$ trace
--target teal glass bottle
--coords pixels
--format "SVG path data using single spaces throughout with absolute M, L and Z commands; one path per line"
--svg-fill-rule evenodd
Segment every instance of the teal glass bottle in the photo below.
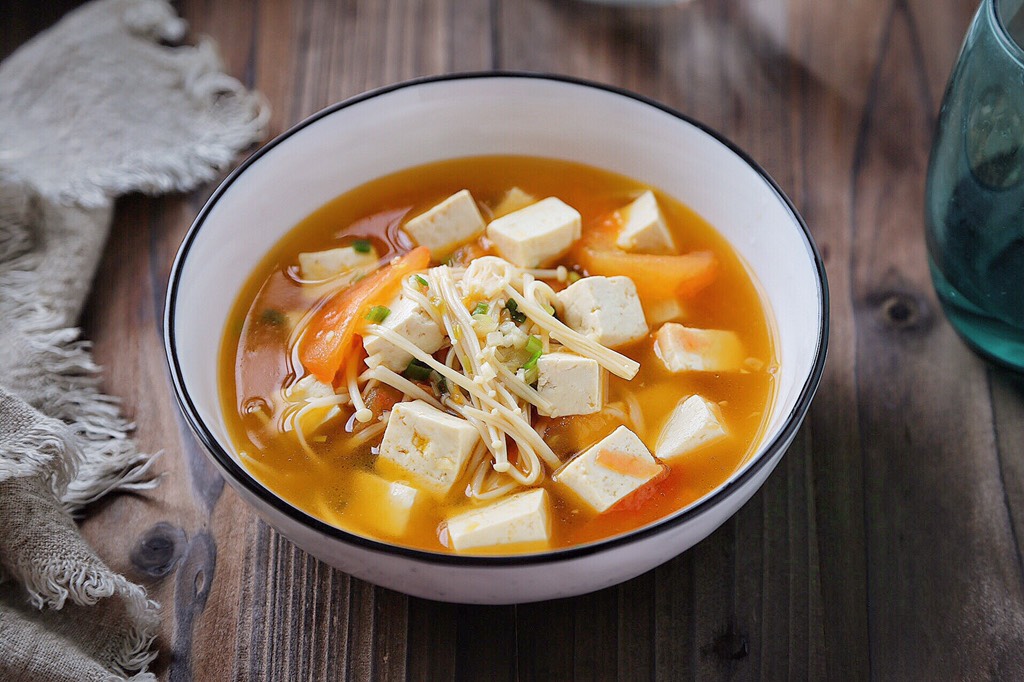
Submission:
M 983 0 L 968 32 L 945 93 L 929 163 L 926 188 L 925 225 L 931 275 L 945 314 L 962 338 L 981 355 L 1024 372 L 1024 48 L 1024 12 L 1020 12 L 1024 0 Z

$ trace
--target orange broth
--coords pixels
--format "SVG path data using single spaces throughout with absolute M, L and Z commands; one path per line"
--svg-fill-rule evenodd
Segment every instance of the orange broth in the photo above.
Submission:
M 539 198 L 555 196 L 581 212 L 584 238 L 608 216 L 648 187 L 623 176 L 571 162 L 529 157 L 488 156 L 449 160 L 409 169 L 373 181 L 335 198 L 299 223 L 262 260 L 239 295 L 225 329 L 221 349 L 219 386 L 228 432 L 247 469 L 277 495 L 310 514 L 345 530 L 411 547 L 447 553 L 443 519 L 479 504 L 465 495 L 466 485 L 460 482 L 446 499 L 418 502 L 406 532 L 398 538 L 382 534 L 372 526 L 373 503 L 352 503 L 352 481 L 359 471 L 374 471 L 375 448 L 383 436 L 352 446 L 350 406 L 309 440 L 315 458 L 300 448 L 292 434 L 280 433 L 276 416 L 265 409 L 302 368 L 293 366 L 288 345 L 289 330 L 317 300 L 294 279 L 297 254 L 349 245 L 357 238 L 371 241 L 383 263 L 415 246 L 398 225 L 457 191 L 467 188 L 484 209 L 493 208 L 513 185 Z M 774 396 L 777 356 L 769 320 L 751 277 L 731 247 L 706 221 L 682 204 L 652 187 L 681 253 L 710 249 L 720 263 L 713 283 L 683 302 L 685 314 L 679 321 L 688 326 L 736 331 L 753 362 L 748 370 L 736 373 L 669 373 L 653 353 L 651 336 L 618 350 L 642 365 L 632 382 L 610 375 L 606 404 L 635 395 L 643 416 L 643 428 L 634 429 L 652 452 L 665 419 L 679 400 L 695 393 L 719 404 L 729 437 L 673 461 L 670 473 L 639 498 L 596 515 L 550 480 L 550 471 L 542 484 L 551 495 L 552 549 L 603 539 L 641 527 L 693 503 L 722 484 L 757 449 Z M 607 435 L 615 425 L 604 427 L 570 448 L 578 452 Z M 471 553 L 514 553 L 542 548 L 505 546 Z M 560 445 L 573 444 L 571 432 L 562 432 Z M 571 268 L 576 266 L 571 253 L 559 262 Z M 545 438 L 559 438 L 558 432 L 549 430 Z

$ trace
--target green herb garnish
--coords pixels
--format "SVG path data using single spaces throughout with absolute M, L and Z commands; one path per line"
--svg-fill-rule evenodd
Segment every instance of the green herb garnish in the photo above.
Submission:
M 472 311 L 472 315 L 485 315 L 489 312 L 489 307 L 487 303 L 483 302 L 479 302 Z
M 424 288 L 427 288 L 429 285 L 428 281 L 422 276 L 417 274 L 418 275 L 414 275 L 415 280 Z
M 370 253 L 372 249 L 372 245 L 370 241 L 363 239 L 358 239 L 353 242 L 352 247 L 356 252 L 361 253 Z
M 381 323 L 388 317 L 391 311 L 388 307 L 381 305 L 377 305 L 370 309 L 364 318 L 367 320 L 374 323 Z
M 526 315 L 519 311 L 518 306 L 515 300 L 509 299 L 505 304 L 505 309 L 508 311 L 513 322 L 520 324 L 524 323 L 527 319 Z
M 531 354 L 529 359 L 521 366 L 524 371 L 526 383 L 531 384 L 537 380 L 538 370 L 538 362 L 543 353 L 543 345 L 539 337 L 531 335 L 528 339 L 524 349 Z
M 266 308 L 261 314 L 261 320 L 268 325 L 277 326 L 284 326 L 287 321 L 287 316 L 279 310 L 272 308 Z
M 429 381 L 434 371 L 427 365 L 416 359 L 412 359 L 404 372 L 405 377 L 412 381 Z
M 531 356 L 535 355 L 539 356 L 543 349 L 543 345 L 541 340 L 538 336 L 530 335 L 525 345 L 525 350 L 531 354 Z

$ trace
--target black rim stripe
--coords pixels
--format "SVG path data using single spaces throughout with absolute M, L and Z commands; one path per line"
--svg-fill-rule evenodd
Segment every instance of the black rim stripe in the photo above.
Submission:
M 379 88 L 332 105 L 301 121 L 254 152 L 225 179 L 206 202 L 183 240 L 172 266 L 164 313 L 165 351 L 177 401 L 192 430 L 215 462 L 241 486 L 285 516 L 320 533 L 366 550 L 413 559 L 432 564 L 467 566 L 506 566 L 543 564 L 570 560 L 633 543 L 692 520 L 725 499 L 759 473 L 793 437 L 801 425 L 820 380 L 826 359 L 829 330 L 829 294 L 824 264 L 806 224 L 789 199 L 770 175 L 742 150 L 711 128 L 667 106 L 641 95 L 617 87 L 562 75 L 505 71 L 459 73 L 419 78 Z M 433 552 L 388 544 L 348 532 L 330 525 L 293 506 L 264 487 L 223 449 L 204 422 L 186 389 L 176 347 L 174 316 L 182 267 L 198 233 L 215 204 L 243 172 L 274 147 L 304 128 L 342 109 L 397 90 L 439 82 L 493 78 L 531 79 L 562 83 L 599 90 L 631 99 L 669 114 L 699 129 L 726 147 L 756 171 L 784 205 L 801 229 L 806 246 L 816 268 L 821 302 L 820 323 L 813 367 L 783 428 L 744 471 L 687 508 L 636 530 L 597 542 L 542 553 L 504 556 L 471 556 Z

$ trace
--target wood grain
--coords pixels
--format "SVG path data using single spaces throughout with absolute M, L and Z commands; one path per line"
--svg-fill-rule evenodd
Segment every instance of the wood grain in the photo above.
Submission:
M 1020 679 L 1024 674 L 1024 384 L 1018 376 L 988 367 L 959 342 L 942 316 L 928 280 L 922 236 L 923 179 L 934 114 L 975 3 L 961 0 L 698 0 L 658 9 L 626 9 L 552 0 L 185 0 L 176 6 L 198 34 L 217 39 L 228 71 L 265 94 L 273 109 L 273 134 L 344 96 L 418 75 L 496 68 L 565 73 L 624 86 L 668 103 L 722 131 L 758 159 L 798 204 L 822 251 L 831 282 L 833 332 L 826 375 L 804 427 L 782 463 L 751 502 L 697 547 L 634 581 L 590 595 L 547 603 L 488 608 L 433 603 L 367 585 L 314 560 L 269 529 L 224 485 L 193 442 L 172 404 L 161 348 L 160 309 L 172 254 L 211 187 L 190 196 L 123 198 L 83 324 L 107 373 L 104 387 L 123 398 L 143 448 L 162 450 L 163 485 L 146 496 L 121 496 L 98 505 L 84 525 L 85 534 L 112 566 L 146 585 L 165 609 L 157 671 L 163 679 L 414 679 Z M 74 1 L 0 7 L 0 57 L 57 19 Z

